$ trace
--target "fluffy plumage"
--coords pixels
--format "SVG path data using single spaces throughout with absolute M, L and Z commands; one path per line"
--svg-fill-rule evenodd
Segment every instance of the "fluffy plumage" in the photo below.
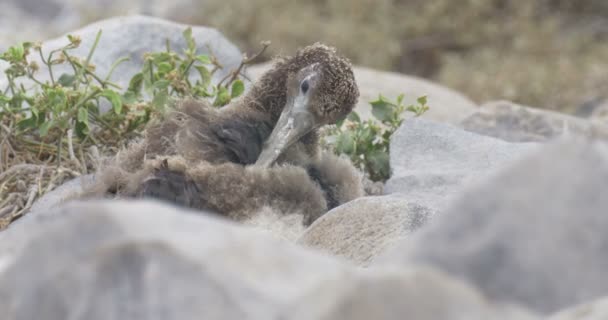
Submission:
M 143 139 L 117 155 L 97 176 L 96 182 L 84 191 L 85 196 L 108 194 L 123 196 L 148 196 L 162 199 L 190 207 L 211 210 L 238 220 L 246 218 L 247 214 L 268 205 L 283 212 L 299 212 L 305 215 L 304 224 L 309 224 L 330 208 L 362 195 L 359 173 L 349 162 L 319 151 L 317 130 L 320 125 L 331 124 L 345 117 L 357 103 L 358 91 L 349 62 L 327 46 L 316 44 L 299 51 L 293 58 L 278 58 L 275 64 L 251 89 L 243 98 L 222 109 L 213 108 L 205 102 L 190 100 L 181 101 L 162 121 L 149 126 Z M 271 167 L 252 166 L 258 158 L 285 107 L 298 93 L 302 79 L 311 65 L 320 79 L 309 95 L 308 109 L 318 124 L 286 149 Z

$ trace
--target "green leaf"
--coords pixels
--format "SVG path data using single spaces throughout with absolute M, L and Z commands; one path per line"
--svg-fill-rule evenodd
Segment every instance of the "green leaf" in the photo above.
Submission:
M 232 98 L 236 98 L 240 96 L 245 90 L 245 87 L 243 81 L 239 80 L 237 80 L 232 83 L 231 92 L 231 96 Z
M 335 124 L 336 126 L 336 131 L 337 129 L 339 132 L 339 128 L 341 128 L 345 120 L 345 118 L 337 120 Z
M 397 98 L 397 105 L 402 105 L 403 100 L 405 96 L 404 94 L 400 94 Z
M 173 68 L 171 64 L 167 62 L 162 62 L 158 64 L 158 72 L 161 73 L 165 73 L 165 74 L 170 72 Z
M 355 142 L 354 136 L 352 132 L 348 131 L 346 131 L 339 134 L 336 138 L 336 145 L 335 150 L 337 154 L 343 154 L 350 155 L 354 152 Z
M 118 93 L 114 91 L 109 89 L 106 89 L 102 91 L 101 96 L 106 98 L 112 105 L 113 110 L 116 114 L 120 114 L 122 110 L 122 101 L 121 97 Z
M 61 75 L 58 80 L 58 83 L 64 87 L 68 87 L 73 85 L 76 79 L 76 78 L 74 75 L 66 74 L 65 73 Z
M 169 98 L 168 92 L 166 91 L 159 91 L 154 97 L 152 101 L 152 105 L 158 110 L 163 110 L 167 103 Z
M 10 98 L 6 96 L 1 93 L 0 94 L 0 106 L 3 106 L 10 103 L 11 99 Z
M 193 28 L 189 27 L 183 32 L 183 35 L 187 43 L 187 46 L 189 50 L 194 51 L 195 49 L 195 42 L 192 36 L 192 29 Z
M 153 83 L 153 88 L 159 90 L 165 90 L 169 87 L 170 83 L 170 81 L 163 79 L 157 81 Z
M 380 99 L 370 102 L 370 103 L 372 107 L 372 114 L 374 117 L 382 122 L 385 122 L 390 121 L 392 113 L 393 113 L 393 105 L 380 98 Z
M 201 79 L 201 85 L 205 88 L 207 88 L 211 82 L 211 79 L 212 77 L 210 72 L 206 67 L 202 66 L 195 66 L 195 69 L 199 72 Z
M 427 96 L 422 96 L 418 98 L 417 101 L 421 106 L 425 106 L 427 103 Z
M 358 114 L 354 111 L 352 111 L 352 112 L 348 114 L 347 119 L 350 121 L 357 123 L 361 123 L 361 120 Z
M 385 152 L 380 150 L 376 150 L 366 155 L 367 168 L 370 173 L 370 178 L 375 181 L 384 180 L 388 179 L 390 175 L 390 171 L 389 156 L 388 152 Z
M 19 61 L 23 60 L 25 51 L 23 44 L 18 44 L 14 46 L 9 48 L 8 51 L 11 60 L 17 62 L 15 61 Z
M 230 95 L 227 88 L 223 86 L 222 86 L 218 88 L 218 92 L 217 93 L 216 98 L 213 103 L 214 106 L 223 106 L 229 103 L 230 101 Z
M 130 91 L 126 91 L 121 97 L 122 102 L 123 106 L 125 104 L 132 104 L 137 102 L 137 96 L 134 92 Z
M 53 120 L 52 119 L 48 121 L 43 123 L 39 128 L 39 133 L 41 137 L 43 137 L 47 136 L 49 130 L 53 124 Z
M 196 55 L 196 60 L 204 64 L 210 64 L 212 63 L 210 57 L 207 55 L 198 55 L 197 57 Z
M 77 117 L 78 121 L 84 123 L 88 124 L 88 111 L 85 107 L 81 107 L 78 109 L 78 113 Z
M 22 120 L 17 123 L 18 128 L 22 130 L 30 128 L 35 128 L 37 125 L 37 121 L 36 117 L 32 116 L 28 118 Z
M 135 74 L 131 79 L 129 83 L 128 90 L 132 92 L 136 95 L 140 95 L 141 93 L 143 82 L 143 75 L 140 71 L 140 73 Z
M 77 122 L 75 125 L 75 132 L 78 138 L 83 139 L 88 135 L 89 131 L 88 125 L 82 122 Z
M 56 89 L 51 89 L 47 90 L 48 101 L 51 107 L 51 109 L 57 113 L 59 113 L 65 110 L 67 106 L 67 98 L 65 93 L 62 89 L 58 88 Z

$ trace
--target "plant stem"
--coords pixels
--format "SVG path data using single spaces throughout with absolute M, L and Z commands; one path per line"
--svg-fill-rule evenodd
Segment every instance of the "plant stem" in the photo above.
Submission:
M 50 77 L 51 83 L 53 87 L 55 86 L 55 82 L 54 75 L 52 69 L 52 65 L 49 64 L 49 61 L 44 59 L 44 56 L 42 52 L 42 48 L 40 47 L 39 46 L 38 50 L 41 60 L 47 67 L 48 68 Z
M 106 77 L 103 81 L 105 83 L 109 83 L 111 76 L 115 70 L 117 66 L 121 64 L 123 62 L 128 61 L 131 59 L 128 57 L 122 57 L 113 63 Z

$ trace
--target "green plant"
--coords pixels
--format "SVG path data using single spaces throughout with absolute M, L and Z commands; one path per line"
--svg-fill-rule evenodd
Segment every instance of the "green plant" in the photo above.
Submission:
M 112 154 L 134 137 L 138 136 L 150 120 L 163 114 L 171 99 L 189 97 L 211 100 L 215 106 L 221 107 L 242 94 L 245 88 L 241 78 L 244 65 L 249 64 L 264 51 L 269 44 L 263 42 L 263 49 L 251 58 L 245 57 L 237 69 L 231 71 L 215 85 L 211 83 L 212 75 L 223 67 L 213 55 L 198 55 L 192 32 L 190 28 L 182 32 L 187 45 L 183 53 L 172 51 L 167 40 L 166 51 L 145 54 L 143 67 L 130 80 L 128 87 L 123 89 L 110 81 L 113 72 L 119 64 L 129 59 L 123 58 L 117 60 L 106 75 L 99 75 L 91 61 L 102 34 L 98 33 L 90 50 L 85 58 L 76 57 L 69 52 L 81 45 L 80 37 L 68 35 L 66 45 L 45 55 L 39 43 L 26 42 L 11 47 L 0 56 L 9 66 L 5 73 L 8 83 L 7 88 L 0 88 L 0 217 L 8 213 L 8 220 L 13 219 L 29 208 L 34 199 L 71 177 L 87 172 L 93 169 L 100 156 Z M 55 74 L 56 65 L 67 64 L 70 71 L 59 75 Z M 48 73 L 48 80 L 42 82 L 40 74 L 43 69 Z M 33 53 L 39 55 L 42 67 L 32 57 Z M 7 224 L 4 218 L 0 218 L 0 229 Z M 102 112 L 104 104 L 111 107 L 108 112 Z
M 223 106 L 244 92 L 244 84 L 239 78 L 241 69 L 232 72 L 217 85 L 210 84 L 212 75 L 222 67 L 214 56 L 196 54 L 196 46 L 190 27 L 183 34 L 188 46 L 182 54 L 172 51 L 168 43 L 166 51 L 146 54 L 141 72 L 135 73 L 125 91 L 109 80 L 116 67 L 128 58 L 122 58 L 115 62 L 105 78 L 97 74 L 91 60 L 101 36 L 100 30 L 86 60 L 71 55 L 69 51 L 80 46 L 81 39 L 75 36 L 68 36 L 68 45 L 52 51 L 45 58 L 40 44 L 26 42 L 9 48 L 0 58 L 11 65 L 5 72 L 9 85 L 0 95 L 0 120 L 16 141 L 32 149 L 50 151 L 51 145 L 57 144 L 56 154 L 50 154 L 60 161 L 67 152 L 62 152 L 62 142 L 72 138 L 74 146 L 105 145 L 118 146 L 139 133 L 150 119 L 157 113 L 161 113 L 171 98 L 178 97 L 211 98 L 215 106 Z M 41 67 L 29 57 L 34 52 L 40 55 L 40 59 L 48 71 L 50 80 L 43 82 L 36 77 Z M 72 71 L 55 77 L 53 67 L 60 64 L 69 64 Z M 34 90 L 27 90 L 20 81 L 24 78 L 34 82 Z M 104 99 L 111 105 L 111 111 L 104 113 L 100 111 Z M 196 70 L 199 76 L 193 84 L 190 78 L 190 70 Z
M 405 106 L 403 103 L 404 95 L 399 95 L 394 103 L 381 95 L 377 100 L 370 102 L 374 119 L 362 120 L 356 112 L 351 112 L 347 118 L 329 130 L 324 140 L 325 145 L 332 149 L 338 155 L 343 154 L 349 157 L 354 164 L 365 172 L 371 180 L 376 181 L 386 180 L 390 177 L 389 152 L 390 137 L 399 127 L 403 120 L 402 114 L 406 111 L 410 112 L 417 116 L 421 115 L 429 109 L 426 96 L 418 98 L 416 104 Z

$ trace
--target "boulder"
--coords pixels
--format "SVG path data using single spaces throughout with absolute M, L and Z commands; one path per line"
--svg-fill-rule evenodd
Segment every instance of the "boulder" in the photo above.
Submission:
M 70 204 L 54 209 L 58 212 L 25 221 L 0 233 L 0 309 L 5 319 L 88 319 L 370 319 L 399 319 L 408 318 L 426 320 L 491 319 L 535 319 L 529 313 L 518 307 L 493 303 L 471 287 L 435 270 L 424 268 L 381 268 L 365 270 L 350 266 L 332 258 L 286 242 L 274 239 L 252 229 L 204 214 L 190 212 L 154 202 L 96 201 Z
M 56 206 L 60 205 L 64 202 L 72 199 L 82 191 L 83 186 L 93 182 L 94 177 L 93 173 L 88 175 L 77 177 L 64 183 L 58 187 L 42 196 L 33 204 L 29 211 L 38 214 L 43 214 Z M 30 214 L 23 216 L 22 219 L 26 219 Z
M 539 319 L 534 315 L 516 306 L 495 304 L 489 301 L 469 286 L 434 270 L 423 268 L 412 268 L 407 270 L 390 270 L 374 269 L 355 279 L 346 276 L 333 279 L 312 290 L 284 312 L 283 319 L 354 320 L 380 319 L 453 320 L 510 320 Z
M 466 130 L 512 142 L 541 142 L 565 136 L 602 137 L 608 140 L 608 125 L 599 121 L 593 121 L 547 110 L 535 109 L 519 105 L 506 101 L 497 101 L 482 105 L 477 111 L 462 121 L 461 126 Z
M 97 34 L 100 29 L 103 33 L 91 61 L 95 65 L 97 74 L 103 77 L 109 72 L 114 62 L 123 57 L 128 57 L 129 61 L 121 63 L 115 70 L 110 80 L 125 89 L 128 85 L 129 81 L 133 75 L 140 71 L 143 65 L 143 57 L 145 53 L 166 50 L 167 39 L 173 51 L 182 52 L 186 45 L 182 33 L 188 26 L 150 17 L 138 16 L 129 16 L 109 19 L 92 24 L 69 34 L 81 37 L 82 41 L 80 47 L 70 51 L 72 55 L 82 58 L 86 58 L 95 40 Z M 216 80 L 222 77 L 238 66 L 242 58 L 239 49 L 225 38 L 221 33 L 214 29 L 205 27 L 192 27 L 192 34 L 196 42 L 199 54 L 209 54 L 209 46 L 224 68 L 214 75 Z M 42 44 L 42 49 L 45 56 L 52 50 L 65 46 L 68 42 L 67 37 L 63 36 L 56 39 L 47 41 Z M 50 79 L 49 74 L 37 54 L 32 54 L 30 60 L 38 63 L 41 68 L 36 75 L 39 80 L 46 81 Z M 71 71 L 71 67 L 67 64 L 53 66 L 53 72 L 56 80 L 63 73 Z M 4 88 L 6 84 L 6 79 L 3 73 L 0 73 L 0 88 Z M 0 69 L 4 70 L 7 64 L 2 64 Z
M 519 303 L 539 312 L 548 313 L 607 295 L 608 291 L 608 200 L 605 193 L 608 188 L 608 145 L 603 142 L 575 139 L 547 145 L 483 182 L 467 190 L 449 208 L 421 230 L 386 254 L 378 258 L 378 262 L 431 265 L 473 283 L 492 299 Z
M 392 174 L 385 187 L 385 194 L 400 194 L 404 199 L 437 210 L 442 209 L 464 187 L 486 177 L 499 168 L 507 165 L 538 146 L 534 144 L 510 143 L 501 140 L 472 133 L 450 125 L 437 123 L 422 119 L 407 119 L 391 137 L 390 150 L 390 165 Z
M 417 98 L 425 95 L 428 96 L 428 104 L 431 108 L 422 117 L 426 119 L 456 124 L 471 114 L 476 110 L 476 104 L 466 97 L 455 91 L 421 78 L 355 66 L 354 72 L 360 91 L 360 97 L 355 110 L 363 120 L 372 117 L 369 101 L 377 100 L 379 93 L 393 101 L 399 94 L 405 94 L 404 103 L 409 104 L 415 103 Z M 257 79 L 271 66 L 270 62 L 251 66 L 247 69 L 252 79 Z M 403 114 L 407 116 L 408 112 Z
M 138 14 L 166 18 L 176 21 L 184 21 L 188 19 L 193 4 L 191 0 L 176 0 L 172 1 L 152 0 L 135 0 L 129 1 L 111 0 L 88 1 L 84 0 L 3 0 L 0 15 L 0 50 L 21 41 L 39 41 L 55 37 L 68 31 L 76 29 L 92 21 L 117 16 Z
M 598 300 L 592 302 L 586 303 L 567 309 L 556 314 L 548 318 L 548 320 L 603 320 L 608 319 L 608 298 L 605 297 Z
M 58 209 L 57 213 L 41 216 L 13 226 L 0 236 L 0 309 L 6 319 L 180 319 L 273 319 L 284 304 L 296 301 L 304 292 L 334 277 L 354 272 L 338 262 L 287 243 L 273 239 L 253 230 L 211 217 L 152 202 L 99 201 L 84 203 L 73 203 Z
M 360 198 L 349 202 L 330 211 L 313 223 L 298 240 L 297 242 L 305 246 L 317 249 L 346 259 L 358 265 L 368 265 L 376 255 L 383 251 L 399 239 L 407 236 L 424 224 L 432 216 L 433 211 L 423 206 L 418 205 L 396 196 L 374 196 Z

